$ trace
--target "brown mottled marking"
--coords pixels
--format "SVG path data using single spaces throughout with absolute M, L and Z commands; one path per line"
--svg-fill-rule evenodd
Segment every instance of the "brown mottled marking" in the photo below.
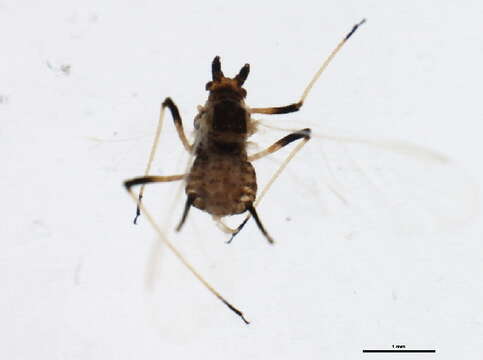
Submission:
M 193 165 L 187 179 L 186 192 L 193 195 L 197 198 L 203 198 L 203 210 L 213 215 L 221 217 L 245 212 L 247 203 L 254 203 L 257 189 L 255 171 L 252 165 L 246 161 L 245 155 L 245 162 L 239 158 L 233 159 L 233 157 L 221 154 L 213 154 L 209 156 L 198 156 Z M 195 202 L 193 206 L 198 207 Z

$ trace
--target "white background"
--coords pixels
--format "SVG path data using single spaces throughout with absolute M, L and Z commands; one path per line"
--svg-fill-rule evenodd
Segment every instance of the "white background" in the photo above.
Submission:
M 233 359 L 355 359 L 376 357 L 362 354 L 363 348 L 388 348 L 401 343 L 410 348 L 438 349 L 436 355 L 403 358 L 481 359 L 483 334 L 482 293 L 483 248 L 478 189 L 483 181 L 481 166 L 481 94 L 483 54 L 481 27 L 483 8 L 479 1 L 354 1 L 298 2 L 145 1 L 18 1 L 0 0 L 0 146 L 2 202 L 0 209 L 0 358 L 5 359 L 186 359 L 190 358 Z M 294 160 L 259 207 L 260 218 L 278 243 L 271 248 L 251 221 L 230 246 L 208 216 L 194 209 L 180 235 L 172 230 L 182 211 L 183 195 L 172 208 L 178 184 L 155 184 L 146 189 L 146 202 L 169 237 L 203 275 L 253 322 L 248 327 L 205 290 L 157 240 L 144 217 L 138 226 L 131 225 L 135 207 L 121 186 L 124 179 L 143 174 L 162 99 L 170 95 L 180 108 L 188 132 L 197 106 L 204 102 L 212 57 L 220 54 L 225 75 L 233 76 L 245 62 L 251 63 L 247 102 L 252 106 L 285 105 L 297 100 L 313 73 L 352 25 L 365 17 L 369 21 L 351 38 L 315 87 L 300 113 L 269 118 L 265 124 L 295 129 L 310 126 L 316 134 L 350 134 L 364 137 L 410 141 L 446 155 L 453 160 L 446 164 L 417 155 L 403 156 L 372 147 L 349 146 L 315 137 Z M 169 115 L 153 173 L 172 174 L 183 170 L 186 163 Z M 266 175 L 287 152 L 256 164 L 261 187 Z M 268 144 L 285 133 L 262 128 Z M 326 183 L 340 190 L 346 204 L 332 196 Z M 332 170 L 328 173 L 324 153 Z

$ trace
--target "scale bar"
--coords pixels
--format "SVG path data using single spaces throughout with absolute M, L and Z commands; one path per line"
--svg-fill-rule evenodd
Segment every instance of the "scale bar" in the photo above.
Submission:
M 395 349 L 382 350 L 378 349 L 365 349 L 361 352 L 366 353 L 435 353 L 436 351 L 437 350 L 419 349 L 420 350 L 414 349 L 415 350 L 409 349 L 403 349 L 399 350 Z

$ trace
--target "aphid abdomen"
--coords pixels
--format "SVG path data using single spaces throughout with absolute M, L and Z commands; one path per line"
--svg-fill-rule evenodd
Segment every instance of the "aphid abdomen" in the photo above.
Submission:
M 219 154 L 214 154 L 207 156 L 201 154 L 196 158 L 187 180 L 186 191 L 187 195 L 194 197 L 193 205 L 197 208 L 219 217 L 242 213 L 247 210 L 247 206 L 255 201 L 257 189 L 256 176 L 254 168 L 248 161 Z

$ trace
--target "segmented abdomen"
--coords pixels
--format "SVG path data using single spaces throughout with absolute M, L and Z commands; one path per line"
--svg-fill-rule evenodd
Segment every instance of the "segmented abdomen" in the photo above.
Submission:
M 255 170 L 249 162 L 236 157 L 219 154 L 214 154 L 209 156 L 201 155 L 196 157 L 187 180 L 186 190 L 187 196 L 194 196 L 194 206 L 211 214 L 220 217 L 229 215 L 238 214 L 246 211 L 247 204 L 251 204 L 255 201 L 257 189 Z

